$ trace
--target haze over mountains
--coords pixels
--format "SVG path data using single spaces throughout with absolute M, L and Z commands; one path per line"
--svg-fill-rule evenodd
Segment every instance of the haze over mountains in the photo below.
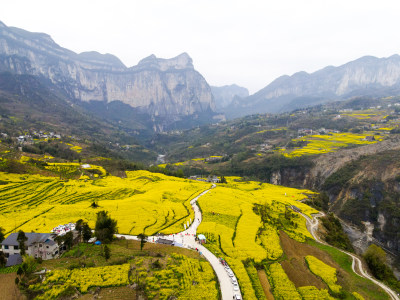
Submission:
M 204 113 L 211 117 L 215 109 L 213 98 L 210 87 L 202 75 L 195 70 L 191 59 L 188 54 L 183 53 L 172 59 L 160 59 L 152 55 L 140 61 L 138 65 L 128 68 L 116 57 L 110 54 L 102 54 L 95 52 L 86 52 L 78 54 L 57 45 L 47 34 L 39 33 L 32 33 L 18 28 L 8 27 L 0 21 L 0 71 L 9 71 L 15 74 L 26 74 L 45 77 L 67 93 L 69 98 L 83 102 L 96 101 L 105 104 L 115 101 L 120 101 L 135 109 L 135 112 L 147 114 L 154 118 L 163 118 L 164 123 L 158 124 L 162 130 L 163 125 L 179 120 L 181 117 L 192 116 Z
M 313 73 L 299 72 L 291 76 L 281 76 L 264 88 L 249 97 L 248 89 L 235 85 L 216 87 L 210 87 L 205 78 L 194 68 L 192 60 L 186 52 L 170 59 L 162 59 L 152 55 L 141 60 L 136 66 L 126 67 L 116 56 L 94 52 L 75 53 L 56 44 L 49 35 L 42 33 L 32 33 L 18 28 L 8 27 L 0 21 L 0 72 L 10 72 L 14 74 L 26 74 L 45 78 L 65 93 L 67 99 L 74 101 L 101 117 L 123 123 L 128 127 L 139 122 L 143 127 L 156 131 L 184 128 L 217 121 L 223 119 L 222 112 L 228 119 L 258 113 L 277 113 L 327 102 L 347 99 L 356 96 L 386 96 L 397 95 L 400 91 L 400 56 L 394 55 L 388 58 L 378 58 L 366 56 L 338 67 L 330 66 Z
M 249 96 L 249 92 L 246 88 L 238 86 L 239 85 L 233 84 L 232 85 L 220 86 L 222 87 L 212 86 L 211 89 L 215 99 L 216 109 L 223 112 L 232 102 L 233 101 L 238 98 L 244 98 Z
M 400 94 L 400 55 L 394 55 L 387 58 L 378 58 L 370 56 L 366 56 L 338 67 L 329 66 L 313 73 L 299 72 L 291 76 L 284 75 L 278 78 L 261 90 L 254 94 L 244 99 L 235 102 L 225 113 L 230 117 L 238 117 L 250 114 L 267 112 L 274 113 L 282 112 L 327 102 L 347 99 L 351 97 L 360 96 L 388 96 Z

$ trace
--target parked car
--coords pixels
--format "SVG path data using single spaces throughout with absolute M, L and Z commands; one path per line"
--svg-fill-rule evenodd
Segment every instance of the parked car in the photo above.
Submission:
M 233 283 L 233 290 L 235 291 L 239 291 L 239 285 L 237 283 Z
M 231 277 L 232 284 L 233 283 L 237 283 L 237 279 L 235 277 Z
M 234 294 L 233 299 L 236 300 L 241 300 L 241 296 L 238 294 Z

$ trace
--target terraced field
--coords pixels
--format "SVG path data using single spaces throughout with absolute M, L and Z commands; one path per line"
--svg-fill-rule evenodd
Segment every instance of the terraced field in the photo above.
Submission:
M 312 191 L 289 188 L 256 182 L 240 182 L 239 178 L 227 177 L 228 184 L 219 186 L 200 198 L 198 203 L 203 213 L 203 220 L 198 229 L 198 233 L 203 233 L 208 239 L 207 247 L 213 252 L 226 259 L 238 278 L 242 292 L 247 299 L 257 299 L 260 290 L 258 278 L 251 265 L 243 262 L 250 259 L 259 265 L 262 261 L 275 261 L 283 256 L 283 251 L 279 242 L 278 230 L 283 229 L 293 238 L 299 241 L 303 241 L 307 238 L 311 238 L 303 218 L 290 211 L 289 206 L 294 205 L 309 215 L 318 211 L 298 201 L 307 198 L 307 194 L 312 194 Z M 262 222 L 268 219 L 268 223 Z
M 98 210 L 107 210 L 117 220 L 120 233 L 135 234 L 144 233 L 150 235 L 160 232 L 167 233 L 180 232 L 183 228 L 183 223 L 194 219 L 189 200 L 211 185 L 201 182 L 191 181 L 143 171 L 127 172 L 127 178 L 121 178 L 109 176 L 95 180 L 62 180 L 51 177 L 44 177 L 36 175 L 23 175 L 0 173 L 0 179 L 4 184 L 0 186 L 0 222 L 7 233 L 19 229 L 26 231 L 48 232 L 57 225 L 75 221 L 81 218 L 89 222 L 89 226 L 94 226 L 95 217 Z M 90 207 L 93 202 L 97 204 L 98 208 Z
M 306 286 L 290 280 L 293 275 L 289 273 L 286 259 L 288 252 L 281 243 L 282 232 L 300 244 L 312 237 L 306 227 L 305 219 L 292 210 L 300 210 L 308 216 L 318 212 L 300 201 L 314 193 L 308 190 L 301 190 L 252 181 L 242 181 L 237 177 L 227 177 L 228 184 L 220 184 L 198 199 L 198 204 L 202 211 L 202 221 L 197 231 L 207 237 L 207 248 L 218 256 L 224 257 L 236 275 L 244 299 L 266 299 L 265 287 L 258 275 L 260 268 L 265 270 L 273 293 L 276 299 L 331 299 L 342 292 L 341 288 L 335 289 L 333 277 L 325 278 L 315 270 L 316 263 L 336 274 L 336 269 L 327 265 L 324 261 L 317 261 L 310 255 L 307 260 L 300 258 L 311 278 L 315 275 L 322 278 L 319 286 L 311 280 Z M 48 232 L 57 225 L 84 218 L 92 227 L 98 210 L 107 210 L 118 222 L 119 232 L 134 235 L 144 232 L 147 236 L 160 232 L 168 234 L 183 231 L 183 224 L 195 218 L 189 201 L 205 190 L 211 187 L 209 183 L 187 180 L 144 171 L 127 172 L 127 179 L 111 176 L 99 177 L 93 180 L 62 180 L 52 177 L 0 173 L 0 221 L 7 233 L 20 229 L 27 231 Z M 177 284 L 184 285 L 189 298 L 195 297 L 199 292 L 188 280 L 199 281 L 195 274 L 197 269 L 207 270 L 207 281 L 213 282 L 213 273 L 207 264 L 196 265 L 184 260 L 180 263 L 182 278 L 172 280 L 171 270 L 144 276 L 149 287 L 148 294 L 157 297 L 173 291 L 170 287 Z M 346 287 L 345 293 L 355 292 L 363 294 L 363 290 L 354 287 L 350 289 Z M 210 287 L 209 299 L 213 299 L 217 296 Z M 60 286 L 56 292 L 61 292 L 65 288 Z M 97 208 L 92 207 L 93 202 L 97 204 Z M 175 257 L 180 261 L 181 257 Z
M 293 150 L 279 149 L 278 151 L 282 153 L 285 156 L 290 158 L 297 157 L 305 155 L 313 155 L 337 151 L 338 149 L 356 145 L 363 145 L 372 144 L 377 142 L 383 140 L 384 135 L 376 135 L 373 131 L 365 134 L 358 134 L 348 133 L 332 133 L 325 135 L 310 135 L 298 138 L 291 140 L 294 142 L 306 142 L 307 144 L 302 147 L 296 148 Z M 373 142 L 366 139 L 367 137 L 374 137 Z

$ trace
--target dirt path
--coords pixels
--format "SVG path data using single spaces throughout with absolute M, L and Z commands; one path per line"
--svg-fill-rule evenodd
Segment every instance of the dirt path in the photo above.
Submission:
M 354 273 L 371 281 L 380 287 L 389 295 L 392 300 L 400 300 L 397 294 L 391 289 L 387 286 L 381 282 L 377 280 L 367 273 L 363 267 L 362 261 L 355 255 L 346 251 L 334 247 L 335 249 L 352 257 L 352 269 Z M 318 218 L 325 215 L 324 213 L 320 212 L 319 214 L 315 214 L 311 220 L 306 214 L 300 213 L 306 220 L 307 224 L 307 228 L 316 241 L 322 244 L 327 245 L 333 247 L 321 240 L 316 233 L 318 228 L 319 222 Z
M 267 300 L 274 300 L 273 293 L 272 295 L 271 287 L 268 280 L 265 270 L 257 270 L 257 273 L 261 284 L 264 291 L 265 297 L 266 295 Z
M 201 212 L 197 204 L 197 200 L 202 196 L 209 192 L 212 189 L 216 187 L 215 183 L 210 189 L 204 191 L 193 199 L 191 201 L 192 209 L 194 210 L 195 216 L 193 221 L 189 228 L 184 231 L 178 233 L 171 236 L 164 236 L 161 238 L 172 240 L 176 243 L 179 243 L 181 247 L 192 249 L 198 249 L 201 254 L 208 260 L 215 272 L 217 276 L 221 290 L 222 300 L 232 300 L 235 293 L 236 294 L 241 295 L 239 291 L 234 292 L 232 283 L 230 278 L 225 270 L 223 265 L 220 262 L 217 257 L 206 248 L 195 241 L 195 237 L 197 232 L 197 229 L 200 224 L 202 220 Z M 117 237 L 124 237 L 127 239 L 131 239 L 138 240 L 137 236 L 128 235 L 116 234 Z M 148 236 L 148 242 L 156 242 L 159 237 L 157 236 Z
M 25 300 L 26 298 L 25 296 L 21 295 L 21 294 L 18 288 L 15 284 L 16 273 L 11 273 L 9 274 L 0 274 L 0 300 Z

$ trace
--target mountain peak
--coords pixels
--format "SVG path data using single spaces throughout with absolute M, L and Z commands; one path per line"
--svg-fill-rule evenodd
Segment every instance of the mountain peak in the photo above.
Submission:
M 172 69 L 180 70 L 181 69 L 194 69 L 191 57 L 185 52 L 177 56 L 169 59 L 158 58 L 153 54 L 139 61 L 138 65 L 132 68 L 137 68 L 141 69 L 148 68 L 153 68 L 158 69 L 162 71 L 166 71 Z
M 94 63 L 99 63 L 104 64 L 104 63 L 112 65 L 119 68 L 126 68 L 119 58 L 113 55 L 108 53 L 104 54 L 102 54 L 96 51 L 89 51 L 87 52 L 83 52 L 78 54 L 79 58 Z

